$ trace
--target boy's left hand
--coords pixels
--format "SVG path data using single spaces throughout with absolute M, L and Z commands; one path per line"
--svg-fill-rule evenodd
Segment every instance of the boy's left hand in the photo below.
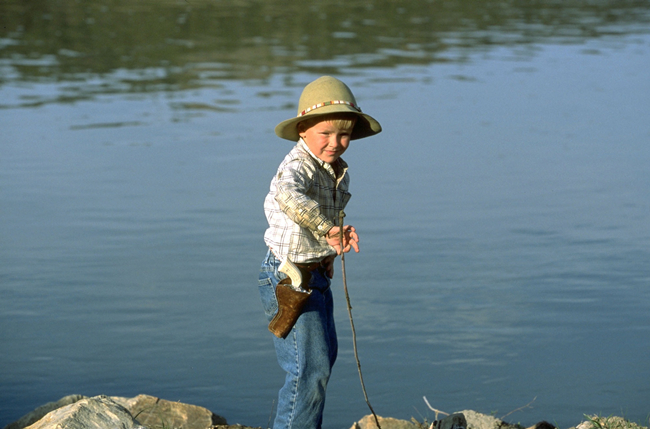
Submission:
M 359 251 L 359 238 L 355 228 L 350 225 L 346 225 L 342 228 L 344 232 L 343 237 L 343 243 L 341 246 L 340 237 L 340 227 L 336 226 L 332 227 L 325 236 L 328 244 L 335 248 L 338 254 L 349 252 L 352 248 L 358 253 Z

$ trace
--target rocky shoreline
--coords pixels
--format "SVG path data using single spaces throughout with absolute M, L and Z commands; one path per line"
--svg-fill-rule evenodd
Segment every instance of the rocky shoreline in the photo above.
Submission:
M 263 429 L 235 424 L 229 424 L 224 417 L 215 414 L 203 407 L 166 400 L 147 395 L 139 395 L 132 398 L 101 396 L 89 397 L 81 395 L 69 395 L 57 401 L 44 404 L 3 429 L 188 429 Z M 518 425 L 508 423 L 494 417 L 469 410 L 457 411 L 463 414 L 467 423 L 467 429 L 555 429 L 554 425 L 544 421 L 528 428 Z M 605 418 L 594 416 L 569 429 L 649 429 L 618 417 L 609 417 Z M 437 429 L 435 423 L 402 420 L 386 417 L 379 417 L 379 422 L 382 429 Z M 356 422 L 351 423 L 350 429 L 373 429 L 377 427 L 373 416 L 369 415 Z

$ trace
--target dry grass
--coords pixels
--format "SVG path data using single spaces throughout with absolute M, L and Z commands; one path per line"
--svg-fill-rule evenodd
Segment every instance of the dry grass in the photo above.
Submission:
M 587 420 L 578 425 L 575 429 L 648 429 L 648 427 L 629 421 L 622 417 L 614 416 L 606 417 L 585 415 Z

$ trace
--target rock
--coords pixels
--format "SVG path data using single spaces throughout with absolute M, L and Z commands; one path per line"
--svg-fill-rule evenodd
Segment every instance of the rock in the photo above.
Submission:
M 497 429 L 504 428 L 510 426 L 509 424 L 505 423 L 501 420 L 492 416 L 482 414 L 472 410 L 464 410 L 459 412 L 465 416 L 467 421 L 468 429 Z
M 486 415 L 470 410 L 463 410 L 441 419 L 433 424 L 425 422 L 421 424 L 414 419 L 410 421 L 379 417 L 379 422 L 382 429 L 428 429 L 432 427 L 440 429 L 450 429 L 464 426 L 468 429 L 525 429 L 517 425 L 512 425 L 494 417 Z M 373 415 L 368 415 L 352 425 L 351 429 L 375 429 L 377 428 Z M 535 428 L 528 429 L 551 429 L 545 427 Z M 578 428 L 581 429 L 599 429 L 597 428 Z
M 244 426 L 237 424 L 235 425 L 215 425 L 210 428 L 211 429 L 263 429 L 260 427 L 252 427 Z
M 580 423 L 576 428 L 570 428 L 573 429 L 649 429 L 634 423 L 630 422 L 621 417 L 613 416 L 609 417 L 591 416 L 586 416 L 588 420 Z
M 555 426 L 545 421 L 542 421 L 526 429 L 557 429 Z
M 454 413 L 442 419 L 436 423 L 435 427 L 438 429 L 467 429 L 468 425 L 467 421 L 463 413 Z
M 225 418 L 221 417 L 202 407 L 170 401 L 147 395 L 139 395 L 133 398 L 98 396 L 91 398 L 81 395 L 69 395 L 57 401 L 40 406 L 17 421 L 8 425 L 3 429 L 201 429 L 262 429 L 239 425 L 228 425 Z M 433 423 L 402 420 L 391 418 L 378 417 L 382 429 L 445 429 L 449 426 L 454 429 L 466 422 L 466 429 L 558 429 L 544 420 L 528 428 L 507 423 L 497 418 L 470 410 L 464 410 Z M 619 417 L 586 416 L 587 420 L 570 429 L 649 429 Z M 352 425 L 351 429 L 376 429 L 374 416 L 368 415 Z M 460 413 L 464 416 L 464 421 L 459 417 Z
M 422 429 L 427 427 L 415 422 L 390 418 L 386 418 L 378 416 L 379 423 L 382 429 Z M 360 420 L 352 425 L 350 429 L 378 429 L 373 415 L 367 415 Z
M 213 413 L 205 408 L 166 400 L 147 395 L 139 395 L 133 398 L 99 396 L 90 398 L 80 395 L 71 395 L 63 398 L 58 401 L 46 404 L 36 409 L 15 422 L 8 425 L 3 429 L 75 429 L 79 428 L 108 429 L 133 429 L 137 428 L 148 429 L 174 429 L 178 428 L 189 429 L 205 429 L 217 427 L 225 429 L 229 428 L 226 419 Z M 237 427 L 244 429 L 243 425 Z
M 69 405 L 64 406 L 50 412 L 35 423 L 26 428 L 30 429 L 86 429 L 91 428 L 104 429 L 140 429 L 142 428 L 126 409 L 111 399 L 105 396 L 97 396 L 97 397 L 81 399 Z
M 114 400 L 124 406 L 139 423 L 151 429 L 173 428 L 194 429 L 204 429 L 209 428 L 215 425 L 227 425 L 226 419 L 213 413 L 209 410 L 199 406 L 170 401 L 147 395 L 139 395 L 133 398 L 125 398 L 113 397 Z
M 33 424 L 44 417 L 48 413 L 64 406 L 72 404 L 88 397 L 81 395 L 68 395 L 54 402 L 50 402 L 40 406 L 31 412 L 27 414 L 18 420 L 5 426 L 4 429 L 22 429 Z

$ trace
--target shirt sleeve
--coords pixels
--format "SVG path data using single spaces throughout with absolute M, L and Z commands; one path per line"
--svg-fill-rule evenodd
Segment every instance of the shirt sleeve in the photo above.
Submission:
M 313 171 L 308 170 L 304 160 L 297 159 L 286 164 L 282 169 L 278 171 L 276 178 L 276 187 L 277 191 L 275 198 L 281 210 L 293 221 L 302 227 L 310 230 L 319 236 L 323 236 L 335 225 L 330 221 L 321 213 L 321 208 L 318 202 L 309 196 L 309 192 L 312 187 L 313 181 Z

